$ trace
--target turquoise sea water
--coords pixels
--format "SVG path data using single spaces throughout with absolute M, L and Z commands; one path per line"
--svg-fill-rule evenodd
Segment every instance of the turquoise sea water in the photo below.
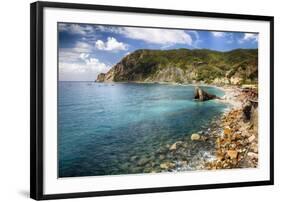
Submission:
M 59 177 L 89 176 L 106 175 L 135 173 L 137 166 L 129 160 L 133 157 L 141 158 L 143 157 L 150 158 L 155 152 L 159 148 L 176 141 L 182 137 L 198 131 L 215 117 L 220 115 L 227 106 L 214 100 L 203 102 L 197 102 L 193 100 L 194 86 L 183 86 L 156 84 L 146 84 L 116 83 L 112 84 L 81 82 L 59 82 L 58 115 L 58 137 Z M 211 93 L 222 96 L 223 92 L 216 88 L 208 87 L 202 87 L 206 90 Z M 139 168 L 136 172 L 143 172 Z

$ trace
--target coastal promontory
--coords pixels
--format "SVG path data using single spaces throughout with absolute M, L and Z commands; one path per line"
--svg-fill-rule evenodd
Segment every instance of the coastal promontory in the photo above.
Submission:
M 99 74 L 95 82 L 158 82 L 191 83 L 228 84 L 235 84 L 253 83 L 257 82 L 258 76 L 258 49 L 236 49 L 231 51 L 223 52 L 204 49 L 192 49 L 156 50 L 140 49 L 124 57 L 107 72 Z

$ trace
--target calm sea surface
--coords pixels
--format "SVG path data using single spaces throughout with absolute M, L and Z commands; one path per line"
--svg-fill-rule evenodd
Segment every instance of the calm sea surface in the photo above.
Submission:
M 83 82 L 59 82 L 58 119 L 59 117 L 58 135 L 59 177 L 109 175 L 134 173 L 134 169 L 137 165 L 131 163 L 130 159 L 135 157 L 139 158 L 146 157 L 150 157 L 158 148 L 174 142 L 182 137 L 198 131 L 205 125 L 209 123 L 213 118 L 218 116 L 225 110 L 227 106 L 214 100 L 205 102 L 197 102 L 193 100 L 194 86 L 183 86 L 152 84 L 110 84 Z M 204 87 L 204 89 L 211 93 L 222 96 L 223 92 L 215 88 L 209 87 Z

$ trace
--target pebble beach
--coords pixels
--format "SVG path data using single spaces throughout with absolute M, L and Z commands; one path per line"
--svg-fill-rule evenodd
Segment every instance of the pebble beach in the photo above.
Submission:
M 211 121 L 209 125 L 203 126 L 201 131 L 191 134 L 163 148 L 160 148 L 156 153 L 160 161 L 159 165 L 155 167 L 149 172 L 176 172 L 198 170 L 215 170 L 222 169 L 245 168 L 254 168 L 258 167 L 258 127 L 257 109 L 258 102 L 252 100 L 257 100 L 257 90 L 250 88 L 244 88 L 233 86 L 226 87 L 217 87 L 225 91 L 225 95 L 220 99 L 215 101 L 220 102 L 229 103 L 229 108 L 225 111 L 221 117 L 216 117 Z

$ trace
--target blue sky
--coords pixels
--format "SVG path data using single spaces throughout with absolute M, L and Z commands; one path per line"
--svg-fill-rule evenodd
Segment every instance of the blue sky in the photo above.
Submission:
M 95 80 L 98 74 L 107 72 L 113 66 L 121 60 L 126 55 L 133 52 L 138 49 L 176 49 L 180 48 L 197 49 L 210 49 L 220 51 L 227 51 L 239 48 L 258 48 L 258 35 L 251 33 L 213 31 L 191 30 L 168 29 L 152 28 L 113 26 L 81 24 L 58 23 L 59 41 L 59 80 L 64 81 L 90 81 Z

